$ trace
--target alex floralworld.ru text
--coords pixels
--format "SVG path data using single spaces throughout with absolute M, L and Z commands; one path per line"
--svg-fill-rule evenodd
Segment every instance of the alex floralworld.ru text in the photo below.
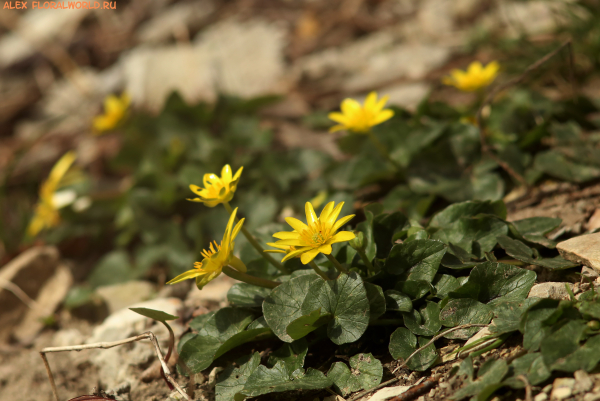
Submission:
M 31 2 L 25 1 L 8 1 L 4 2 L 3 9 L 29 9 L 27 8 L 36 9 L 116 9 L 116 2 L 82 1 L 48 2 L 41 2 L 35 1 Z

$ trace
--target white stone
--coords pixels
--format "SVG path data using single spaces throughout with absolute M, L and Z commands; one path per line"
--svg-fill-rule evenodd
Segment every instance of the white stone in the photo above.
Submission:
M 95 292 L 104 300 L 108 307 L 109 315 L 128 306 L 151 299 L 155 293 L 154 285 L 146 281 L 141 281 L 135 280 L 122 283 L 98 287 Z
M 588 373 L 583 370 L 577 370 L 574 374 L 575 381 L 574 390 L 573 388 L 575 394 L 582 393 L 586 393 L 592 389 L 593 385 L 592 379 Z
M 420 103 L 430 90 L 430 86 L 428 84 L 421 82 L 416 82 L 412 83 L 408 83 L 395 85 L 387 87 L 382 93 L 382 95 L 389 95 L 389 104 L 399 106 L 407 109 L 411 111 L 415 110 L 417 105 Z
M 94 328 L 93 335 L 85 343 L 91 343 L 120 340 L 135 334 L 139 334 L 145 331 L 145 324 L 151 320 L 128 309 L 121 309 L 106 318 L 102 324 Z M 177 315 L 177 311 L 182 307 L 182 300 L 175 298 L 161 298 L 132 305 L 130 307 L 140 307 L 159 310 L 173 315 Z
M 594 233 L 575 237 L 557 244 L 557 248 L 562 257 L 568 260 L 593 268 L 598 271 L 600 271 L 600 233 Z
M 395 387 L 390 387 L 384 388 L 378 391 L 371 396 L 367 401 L 384 401 L 388 399 L 399 395 L 407 391 L 412 386 L 397 386 Z
M 553 383 L 553 388 L 551 394 L 551 399 L 557 400 L 561 400 L 570 397 L 572 394 L 575 383 L 575 379 L 571 378 L 556 378 Z
M 542 392 L 541 392 L 534 397 L 534 401 L 544 401 L 548 399 L 548 395 L 546 393 Z
M 547 298 L 559 300 L 569 300 L 570 298 L 568 291 L 566 289 L 565 284 L 569 286 L 572 290 L 573 284 L 569 283 L 557 282 L 547 282 L 534 285 L 531 289 L 528 295 L 528 298 L 536 297 L 539 298 Z

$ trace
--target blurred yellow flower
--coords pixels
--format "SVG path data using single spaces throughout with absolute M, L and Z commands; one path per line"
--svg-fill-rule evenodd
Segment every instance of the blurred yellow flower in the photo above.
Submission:
M 444 84 L 454 86 L 460 90 L 469 92 L 476 91 L 489 85 L 494 81 L 498 74 L 500 66 L 498 62 L 494 61 L 491 62 L 484 67 L 482 65 L 478 60 L 469 64 L 467 71 L 464 71 L 456 69 L 452 70 L 449 76 L 444 77 L 442 81 Z
M 36 206 L 34 215 L 28 227 L 27 232 L 29 236 L 33 237 L 46 228 L 50 228 L 56 226 L 60 221 L 60 215 L 58 210 L 62 205 L 57 200 L 57 191 L 62 185 L 66 174 L 76 158 L 75 152 L 71 151 L 63 155 L 53 167 L 46 181 L 41 184 L 39 195 L 39 200 Z
M 344 202 L 339 203 L 334 209 L 334 202 L 330 202 L 324 207 L 318 219 L 311 203 L 307 202 L 305 205 L 305 211 L 307 220 L 306 224 L 292 217 L 287 217 L 286 221 L 295 230 L 290 232 L 279 232 L 272 235 L 280 240 L 269 245 L 282 249 L 282 247 L 294 247 L 294 250 L 290 250 L 282 260 L 284 262 L 294 257 L 300 257 L 303 264 L 308 264 L 320 253 L 330 255 L 332 251 L 331 245 L 335 243 L 347 241 L 355 238 L 355 234 L 348 231 L 336 232 L 340 228 L 356 215 L 352 215 L 346 216 L 336 221 L 343 206 Z
M 107 96 L 104 101 L 104 114 L 95 117 L 93 121 L 93 127 L 96 134 L 100 134 L 106 131 L 113 130 L 124 117 L 130 105 L 130 97 L 125 92 L 119 97 L 112 95 Z
M 203 178 L 204 188 L 199 187 L 193 184 L 189 186 L 192 191 L 200 197 L 187 200 L 204 203 L 207 207 L 213 207 L 219 204 L 228 202 L 232 199 L 237 187 L 239 179 L 243 170 L 241 166 L 232 178 L 232 168 L 228 165 L 226 165 L 222 168 L 221 177 L 220 177 L 213 173 L 205 174 Z
M 166 283 L 173 284 L 189 279 L 195 278 L 197 287 L 200 289 L 219 275 L 220 275 L 224 266 L 230 266 L 243 273 L 246 273 L 246 267 L 240 259 L 233 255 L 234 241 L 240 230 L 245 219 L 241 219 L 234 227 L 233 225 L 237 212 L 237 207 L 231 214 L 222 240 L 220 245 L 215 242 L 210 244 L 209 250 L 203 250 L 201 254 L 205 258 L 200 262 L 195 262 L 193 269 L 183 273 Z
M 335 112 L 329 113 L 328 118 L 340 124 L 331 127 L 329 131 L 333 132 L 341 130 L 348 130 L 357 133 L 365 134 L 369 132 L 370 128 L 383 122 L 393 117 L 394 113 L 391 109 L 382 109 L 390 96 L 385 96 L 377 100 L 377 92 L 371 92 L 367 97 L 363 106 L 356 100 L 349 98 L 344 99 L 341 104 L 341 112 Z

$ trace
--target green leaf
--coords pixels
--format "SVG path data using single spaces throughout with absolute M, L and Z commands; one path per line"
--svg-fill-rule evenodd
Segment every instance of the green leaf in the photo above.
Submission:
M 595 302 L 585 301 L 580 304 L 579 310 L 582 314 L 587 315 L 591 317 L 596 319 L 600 319 L 600 302 Z
M 555 361 L 552 367 L 553 370 L 557 370 L 569 372 L 574 372 L 581 369 L 589 372 L 596 368 L 596 367 L 600 361 L 600 335 L 596 335 L 588 339 L 585 344 L 569 355 L 559 360 Z
M 378 385 L 381 381 L 383 373 L 383 368 L 381 362 L 375 358 L 370 353 L 366 354 L 361 353 L 351 357 L 349 362 L 352 369 L 351 371 L 346 364 L 342 362 L 337 362 L 332 365 L 327 373 L 327 377 L 333 381 L 333 388 L 339 393 L 344 396 L 363 389 L 368 390 Z
M 410 298 L 406 295 L 398 291 L 394 290 L 386 290 L 385 293 L 386 309 L 390 311 L 408 312 L 412 312 L 413 306 Z
M 331 379 L 327 378 L 324 374 L 317 370 L 310 368 L 305 372 L 303 369 L 299 369 L 292 373 L 292 375 L 288 375 L 284 361 L 278 361 L 274 367 L 269 369 L 261 365 L 250 375 L 241 393 L 249 397 L 255 397 L 264 394 L 294 390 L 315 390 L 330 387 L 333 383 Z
M 264 300 L 271 292 L 271 289 L 260 287 L 246 283 L 235 283 L 229 290 L 226 297 L 231 304 L 242 307 L 261 307 Z
M 576 163 L 569 160 L 557 150 L 553 149 L 547 151 L 538 153 L 535 158 L 534 163 L 534 168 L 547 174 L 565 181 L 580 183 L 583 183 L 594 179 L 600 177 L 600 168 L 585 165 Z
M 529 353 L 518 358 L 513 361 L 510 366 L 511 368 L 511 377 L 504 380 L 503 384 L 507 385 L 515 389 L 521 389 L 525 387 L 522 380 L 516 379 L 520 375 L 525 375 L 531 385 L 537 385 L 542 383 L 552 376 L 550 371 L 544 363 L 541 353 Z
M 408 220 L 401 212 L 395 212 L 390 214 L 381 214 L 375 217 L 373 223 L 373 239 L 376 245 L 377 253 L 376 257 L 382 259 L 387 257 L 393 245 L 391 240 L 395 232 L 401 230 L 406 224 Z
M 417 337 L 410 331 L 404 327 L 400 327 L 393 332 L 390 338 L 389 351 L 393 358 L 397 360 L 400 359 L 406 360 L 417 348 Z M 434 364 L 437 358 L 437 355 L 434 344 L 431 345 L 422 350 L 418 353 L 409 361 L 407 365 L 411 370 L 424 371 L 426 370 Z M 423 338 L 419 340 L 421 346 L 427 343 L 430 339 L 421 337 Z
M 501 360 L 490 359 L 483 364 L 480 368 L 477 379 L 459 390 L 449 398 L 453 400 L 460 400 L 466 397 L 471 396 L 479 395 L 478 400 L 485 400 L 486 397 L 481 398 L 481 396 L 485 394 L 487 396 L 491 395 L 490 390 L 493 391 L 500 387 L 500 383 L 509 370 L 506 361 L 499 359 Z
M 418 310 L 416 309 L 409 313 L 403 313 L 405 326 L 414 334 L 422 336 L 433 336 L 441 329 L 440 314 L 440 308 L 438 304 L 433 302 L 428 302 Z
M 498 244 L 505 250 L 507 254 L 518 260 L 531 264 L 540 266 L 551 269 L 559 270 L 574 267 L 580 265 L 564 259 L 560 256 L 555 258 L 547 258 L 533 259 L 534 251 L 522 242 L 521 241 L 512 239 L 506 236 L 498 236 Z
M 451 299 L 440 312 L 439 317 L 442 324 L 447 327 L 453 327 L 466 324 L 485 324 L 489 323 L 492 317 L 492 308 L 473 299 L 465 298 L 460 299 Z M 443 336 L 446 338 L 467 340 L 480 330 L 480 328 L 475 327 L 455 331 Z
M 307 274 L 293 278 L 273 289 L 269 296 L 266 297 L 263 303 L 263 310 L 264 316 L 269 326 L 278 337 L 283 341 L 288 342 L 292 342 L 293 338 L 289 336 L 286 330 L 289 324 L 296 319 L 319 308 L 317 307 L 305 313 L 302 312 L 302 305 L 311 287 L 322 280 L 317 275 Z
M 134 279 L 136 275 L 132 265 L 130 263 L 128 254 L 123 250 L 117 250 L 105 255 L 94 268 L 88 279 L 89 284 L 94 288 L 100 286 L 121 283 Z
M 207 319 L 197 334 L 189 339 L 183 346 L 180 353 L 180 359 L 193 373 L 197 373 L 209 367 L 214 360 L 233 348 L 259 337 L 267 336 L 271 333 L 269 328 L 263 328 L 244 330 L 254 319 L 252 313 L 244 310 L 232 308 L 222 308 Z
M 129 308 L 130 310 L 143 316 L 153 319 L 157 321 L 164 322 L 171 320 L 175 320 L 179 318 L 178 316 L 175 316 L 162 311 L 146 308 Z
M 365 220 L 357 225 L 357 230 L 363 232 L 364 236 L 364 242 L 365 244 L 364 249 L 368 260 L 372 261 L 375 257 L 377 253 L 377 247 L 376 243 L 374 239 L 374 231 L 373 224 L 374 216 L 378 215 L 381 211 L 381 205 L 377 204 L 371 204 L 364 208 Z
M 545 235 L 555 229 L 559 227 L 562 221 L 560 218 L 542 217 L 532 217 L 511 222 L 511 223 L 520 235 Z
M 579 343 L 582 339 L 587 326 L 583 320 L 573 320 L 568 321 L 557 330 L 543 338 L 540 344 L 540 349 L 546 366 L 548 366 L 552 369 L 554 369 L 554 365 L 557 361 L 562 362 L 565 357 L 579 349 Z
M 321 308 L 320 308 L 306 315 L 303 315 L 291 322 L 286 329 L 287 334 L 294 340 L 297 340 L 304 337 L 311 332 L 315 330 L 319 327 L 330 322 L 333 317 L 330 313 L 321 313 Z
M 391 250 L 385 264 L 385 270 L 392 274 L 399 275 L 397 274 L 407 273 L 406 280 L 423 280 L 431 282 L 435 276 L 441 260 L 446 252 L 446 247 L 442 242 L 433 240 L 421 239 L 394 245 Z
M 324 312 L 333 314 L 333 318 L 328 325 L 328 336 L 336 345 L 357 341 L 367 328 L 370 316 L 369 309 L 369 303 L 366 290 L 362 280 L 358 274 L 352 272 L 348 274 L 342 274 L 335 280 L 317 280 L 308 290 L 302 308 L 303 315 L 321 308 Z
M 488 303 L 494 305 L 504 302 L 511 301 L 520 301 L 526 298 L 535 281 L 536 277 L 535 272 L 523 269 L 510 265 L 499 263 L 487 262 L 473 268 L 467 281 L 455 291 L 450 293 L 450 298 L 471 298 L 483 303 Z
M 395 289 L 409 296 L 412 300 L 416 300 L 421 298 L 428 294 L 430 291 L 434 290 L 433 286 L 430 282 L 422 280 L 409 280 L 405 281 L 400 281 L 396 284 Z
M 381 287 L 372 283 L 364 282 L 364 284 L 369 302 L 369 307 L 370 321 L 374 321 L 386 312 L 386 299 L 383 291 Z
M 508 225 L 503 221 L 496 217 L 487 215 L 470 218 L 460 218 L 453 223 L 439 230 L 433 234 L 432 238 L 440 240 L 447 244 L 453 244 L 459 246 L 468 252 L 474 254 L 477 258 L 482 258 L 486 252 L 490 252 L 497 243 L 497 236 L 508 234 Z
M 290 343 L 286 343 L 270 355 L 268 361 L 268 367 L 272 367 L 282 360 L 285 365 L 286 370 L 289 376 L 295 371 L 302 368 L 304 365 L 304 361 L 308 351 L 308 345 L 305 339 L 301 339 Z
M 448 207 L 435 215 L 431 220 L 429 224 L 429 228 L 441 228 L 449 226 L 455 222 L 462 218 L 468 218 L 476 216 L 480 214 L 488 214 L 497 216 L 501 219 L 505 219 L 507 215 L 506 207 L 502 201 L 465 201 L 467 202 L 456 203 Z
M 442 299 L 446 297 L 451 292 L 457 289 L 460 285 L 458 279 L 453 276 L 445 274 L 437 274 L 434 279 L 433 283 L 432 283 L 435 289 L 435 297 Z
M 521 318 L 525 312 L 530 306 L 539 300 L 536 298 L 528 298 L 520 302 L 505 302 L 497 304 L 493 308 L 494 318 L 491 325 L 489 327 L 490 332 L 498 335 L 519 330 Z
M 551 328 L 544 324 L 545 320 L 551 317 L 557 310 L 560 302 L 558 300 L 548 299 L 540 299 L 526 310 L 521 319 L 519 330 L 523 333 L 523 347 L 530 351 L 534 351 L 538 350 L 543 338 L 551 332 Z
M 236 362 L 239 368 L 231 366 L 226 369 L 218 376 L 215 388 L 216 397 L 216 401 L 242 401 L 246 398 L 243 394 L 238 394 L 244 387 L 248 378 L 260 364 L 261 359 L 259 351 L 254 353 L 254 354 L 241 358 Z

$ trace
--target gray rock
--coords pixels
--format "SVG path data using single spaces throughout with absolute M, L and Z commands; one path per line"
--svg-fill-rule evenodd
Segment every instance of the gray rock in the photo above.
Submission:
M 559 300 L 569 300 L 570 298 L 569 294 L 565 287 L 566 283 L 571 289 L 574 285 L 570 283 L 556 282 L 547 282 L 534 285 L 531 289 L 528 295 L 528 298 L 536 297 L 539 298 L 547 298 Z
M 586 393 L 592 389 L 593 385 L 592 379 L 588 373 L 583 370 L 578 370 L 574 374 L 575 384 L 573 389 L 575 394 L 582 393 Z
M 582 235 L 557 244 L 557 248 L 562 257 L 566 259 L 592 268 L 600 272 L 600 233 Z
M 132 281 L 105 286 L 97 287 L 96 292 L 106 303 L 111 314 L 119 310 L 140 302 L 146 301 L 150 299 L 154 296 L 155 292 L 154 286 L 150 283 L 146 281 L 136 281 Z
M 595 270 L 586 266 L 583 266 L 581 272 L 583 276 L 594 279 L 598 278 L 600 276 L 598 272 Z

